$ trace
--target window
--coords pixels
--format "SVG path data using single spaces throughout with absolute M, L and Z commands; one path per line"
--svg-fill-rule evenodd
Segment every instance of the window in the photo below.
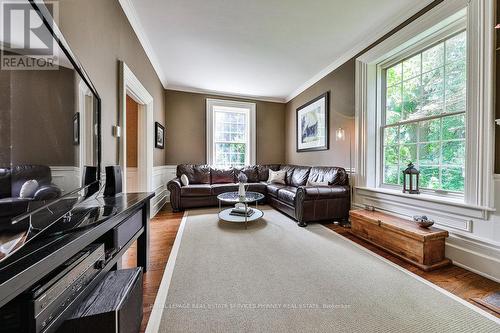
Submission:
M 255 164 L 255 104 L 251 103 L 223 100 L 207 99 L 207 163 L 221 168 L 236 167 L 240 167 L 251 164 Z
M 465 179 L 466 85 L 466 31 L 460 31 L 427 47 L 412 55 L 382 68 L 383 103 L 382 110 L 382 184 L 387 185 L 402 185 L 402 172 L 409 162 L 413 162 L 420 171 L 420 188 L 430 190 L 463 193 Z

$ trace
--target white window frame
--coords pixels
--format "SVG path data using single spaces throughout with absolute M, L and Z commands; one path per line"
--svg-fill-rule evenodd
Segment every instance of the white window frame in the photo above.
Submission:
M 247 141 L 246 144 L 250 148 L 246 150 L 245 163 L 247 165 L 256 165 L 256 104 L 251 102 L 246 102 L 230 100 L 214 99 L 207 98 L 206 103 L 206 140 L 207 144 L 206 149 L 206 156 L 207 164 L 211 165 L 215 165 L 214 156 L 215 158 L 214 131 L 214 107 L 226 107 L 244 109 L 249 110 L 246 112 L 247 122 L 247 128 L 248 134 L 246 137 Z
M 381 124 L 381 95 L 382 85 L 379 65 L 398 56 L 403 56 L 406 52 L 411 53 L 420 48 L 438 35 L 440 31 L 455 24 L 463 24 L 463 13 L 466 8 L 467 46 L 467 63 L 466 166 L 465 187 L 464 196 L 460 199 L 447 197 L 442 200 L 436 195 L 404 195 L 405 200 L 423 200 L 446 203 L 451 201 L 487 211 L 493 207 L 493 158 L 494 136 L 493 87 L 494 21 L 494 0 L 455 1 L 446 0 L 356 59 L 356 145 L 355 168 L 359 171 L 355 178 L 355 187 L 364 193 L 369 189 L 371 193 L 388 193 L 388 189 L 381 188 L 381 157 L 380 148 L 382 143 L 378 125 Z M 359 204 L 364 204 L 361 194 Z M 401 190 L 394 190 L 393 195 Z
M 440 29 L 433 34 L 409 47 L 403 51 L 385 60 L 377 65 L 377 82 L 380 82 L 380 92 L 377 98 L 381 101 L 380 106 L 380 110 L 376 110 L 380 115 L 377 126 L 377 133 L 380 143 L 377 152 L 377 160 L 378 162 L 376 178 L 378 188 L 401 189 L 403 185 L 392 185 L 384 183 L 383 179 L 384 155 L 384 128 L 392 126 L 401 123 L 413 123 L 456 115 L 467 114 L 467 105 L 465 111 L 458 112 L 444 113 L 434 116 L 424 117 L 417 119 L 398 122 L 394 124 L 387 125 L 385 121 L 386 114 L 385 93 L 386 95 L 384 77 L 385 70 L 398 63 L 412 56 L 422 52 L 431 47 L 465 30 L 467 25 L 466 16 L 463 16 L 452 23 Z M 427 189 L 420 188 L 420 192 L 428 194 L 442 197 L 463 198 L 464 193 L 451 191 Z M 418 141 L 417 144 L 417 160 L 414 164 L 418 164 Z M 467 171 L 467 158 L 465 158 L 465 163 L 464 167 Z M 466 133 L 467 131 L 467 121 L 466 123 Z M 467 137 L 464 141 L 467 142 Z

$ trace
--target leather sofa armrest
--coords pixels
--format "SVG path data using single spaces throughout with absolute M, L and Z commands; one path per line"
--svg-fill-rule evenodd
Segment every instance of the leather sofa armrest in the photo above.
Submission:
M 349 196 L 349 192 L 350 190 L 349 186 L 331 185 L 329 186 L 299 186 L 297 190 L 297 198 L 303 201 L 306 200 L 312 200 L 327 199 L 344 197 Z
M 51 200 L 59 198 L 61 195 L 61 191 L 56 185 L 52 184 L 48 185 L 43 185 L 38 188 L 34 195 L 34 200 L 38 201 L 43 200 Z
M 173 211 L 177 211 L 181 210 L 181 190 L 182 184 L 180 180 L 180 178 L 176 178 L 171 180 L 167 183 L 167 188 L 170 193 L 170 201 Z

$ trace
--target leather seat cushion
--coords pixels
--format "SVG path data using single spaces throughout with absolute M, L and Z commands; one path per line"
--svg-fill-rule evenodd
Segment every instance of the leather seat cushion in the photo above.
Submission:
M 191 185 L 184 186 L 181 187 L 181 196 L 191 197 L 198 196 L 210 196 L 212 191 L 212 186 L 207 184 L 195 184 Z
M 278 190 L 287 186 L 283 184 L 277 184 L 271 183 L 273 184 L 267 184 L 267 191 L 270 196 L 277 197 L 278 195 Z
M 267 184 L 263 183 L 250 183 L 245 186 L 247 191 L 257 192 L 259 193 L 266 194 L 267 192 Z
M 238 191 L 238 184 L 234 183 L 231 183 L 227 184 L 212 184 L 211 193 L 213 195 L 218 195 L 227 192 L 233 192 Z
M 278 199 L 290 205 L 294 205 L 294 202 L 296 195 L 297 188 L 292 186 L 287 186 L 287 187 L 279 189 L 278 192 Z

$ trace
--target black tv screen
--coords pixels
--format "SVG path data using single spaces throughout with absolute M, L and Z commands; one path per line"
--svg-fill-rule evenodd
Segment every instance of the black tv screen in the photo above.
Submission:
M 3 29 L 1 37 L 0 102 L 0 262 L 13 253 L 83 200 L 88 192 L 83 188 L 82 174 L 84 166 L 94 166 L 100 169 L 100 100 L 95 88 L 65 41 L 57 26 L 57 2 L 37 3 L 31 1 L 1 2 L 3 9 Z

